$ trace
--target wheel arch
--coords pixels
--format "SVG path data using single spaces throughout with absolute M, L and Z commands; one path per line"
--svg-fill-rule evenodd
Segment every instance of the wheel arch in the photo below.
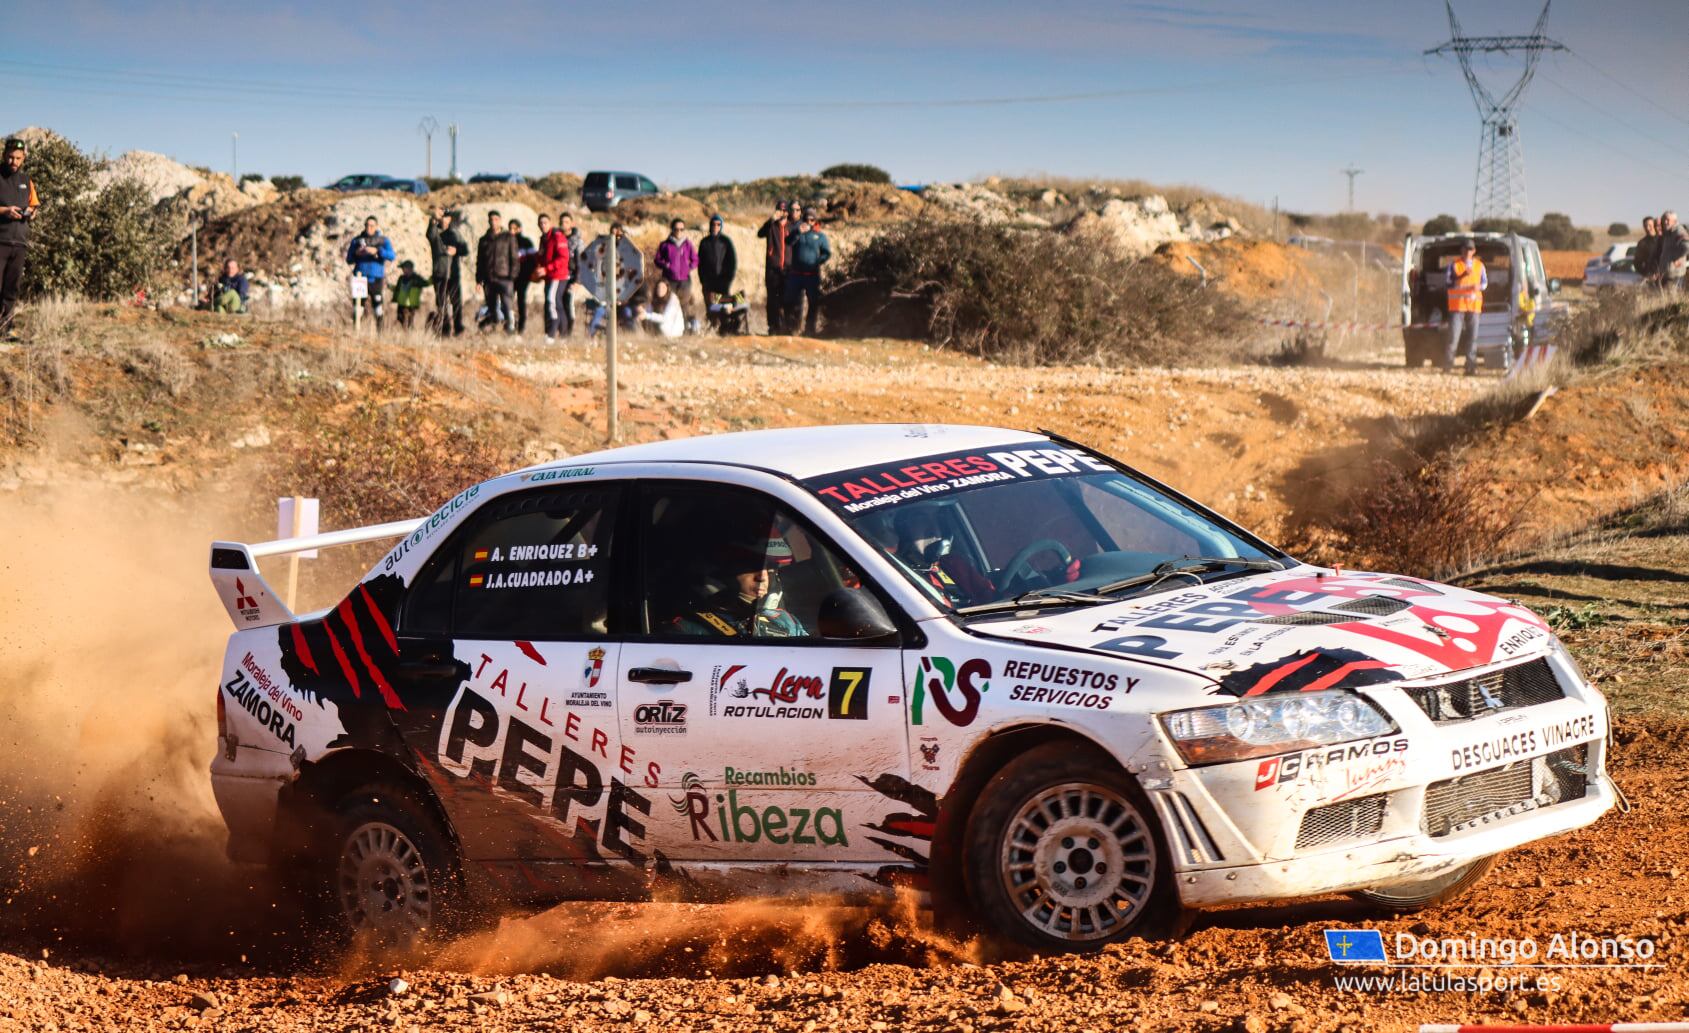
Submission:
M 380 783 L 400 786 L 427 808 L 445 831 L 454 857 L 462 859 L 461 843 L 454 825 L 434 789 L 418 772 L 387 753 L 368 749 L 346 749 L 330 753 L 318 760 L 301 765 L 299 778 L 283 789 L 278 804 L 277 830 L 273 853 L 278 861 L 296 856 L 309 849 L 319 829 L 314 818 L 330 811 L 339 800 L 363 784 Z

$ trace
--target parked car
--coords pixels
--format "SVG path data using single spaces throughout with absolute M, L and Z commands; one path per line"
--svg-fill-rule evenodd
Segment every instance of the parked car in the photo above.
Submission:
M 1635 270 L 1634 259 L 1636 242 L 1613 244 L 1601 255 L 1586 261 L 1584 281 L 1585 288 L 1599 288 L 1640 284 L 1644 278 Z
M 1483 314 L 1477 334 L 1478 358 L 1486 365 L 1507 369 L 1529 343 L 1543 344 L 1552 340 L 1558 313 L 1550 304 L 1550 296 L 1560 290 L 1560 281 L 1546 277 L 1539 247 L 1534 240 L 1514 233 L 1454 233 L 1430 236 L 1409 234 L 1404 241 L 1401 274 L 1401 307 L 1406 365 L 1415 368 L 1429 361 L 1435 366 L 1445 359 L 1448 265 L 1458 258 L 1464 241 L 1472 240 L 1487 271 L 1488 285 L 1483 294 Z
M 526 184 L 526 179 L 518 173 L 492 173 L 482 172 L 471 176 L 467 183 L 473 184 L 480 183 L 493 183 Z
M 393 177 L 377 174 L 352 174 L 343 177 L 330 185 L 327 189 L 343 192 L 383 189 L 382 184 Z
M 1508 849 L 1588 825 L 1613 806 L 1606 704 L 1546 624 L 1519 603 L 1421 579 L 1308 566 L 1120 462 L 1060 437 L 995 428 L 879 425 L 748 432 L 619 448 L 520 470 L 467 488 L 426 518 L 267 544 L 212 543 L 210 577 L 234 624 L 219 676 L 212 782 L 233 857 L 315 877 L 347 932 L 404 935 L 447 924 L 473 901 L 771 894 L 873 896 L 912 884 L 1025 945 L 1060 950 L 1095 948 L 1133 933 L 1160 911 L 1350 892 L 1388 911 L 1409 911 L 1458 895 Z M 336 607 L 293 615 L 258 573 L 258 558 L 378 539 L 399 539 Z
M 589 210 L 597 212 L 608 211 L 629 198 L 657 195 L 660 191 L 653 181 L 643 175 L 627 172 L 591 171 L 584 177 L 582 191 L 582 202 Z
M 382 180 L 376 189 L 398 191 L 418 195 L 428 194 L 431 190 L 425 181 L 415 178 L 393 178 L 389 177 Z

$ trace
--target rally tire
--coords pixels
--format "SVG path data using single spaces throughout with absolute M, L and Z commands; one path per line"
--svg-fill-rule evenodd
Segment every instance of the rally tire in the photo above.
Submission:
M 1453 871 L 1430 879 L 1358 891 L 1352 895 L 1358 899 L 1397 914 L 1408 914 L 1451 901 L 1461 896 L 1486 875 L 1499 858 L 1499 854 L 1479 859 Z
M 1129 936 L 1158 933 L 1171 908 L 1170 865 L 1164 841 L 1148 799 L 1136 782 L 1100 749 L 1067 741 L 1045 743 L 1012 760 L 988 782 L 969 817 L 964 837 L 962 871 L 975 916 L 988 932 L 1037 951 L 1078 952 L 1096 950 Z
M 408 948 L 421 945 L 434 937 L 457 928 L 464 919 L 462 878 L 449 836 L 431 809 L 401 786 L 381 782 L 368 784 L 340 798 L 321 854 L 320 883 L 332 932 L 344 943 L 376 947 Z

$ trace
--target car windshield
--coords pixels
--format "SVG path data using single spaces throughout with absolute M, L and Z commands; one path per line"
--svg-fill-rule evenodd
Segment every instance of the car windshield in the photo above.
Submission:
M 1100 601 L 1095 593 L 1143 590 L 1160 583 L 1181 584 L 1282 560 L 1280 555 L 1135 476 L 1083 450 L 1045 441 L 882 464 L 810 479 L 804 484 L 867 540 L 885 551 L 904 575 L 944 609 L 967 611 L 1028 599 L 1077 604 Z

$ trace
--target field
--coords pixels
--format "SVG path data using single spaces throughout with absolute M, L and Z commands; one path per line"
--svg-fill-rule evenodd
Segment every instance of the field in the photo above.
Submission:
M 255 874 L 228 864 L 205 772 L 213 745 L 213 691 L 227 623 L 203 573 L 207 540 L 272 537 L 276 494 L 321 493 L 329 527 L 419 514 L 477 475 L 597 447 L 604 429 L 602 356 L 584 347 L 356 336 L 337 326 L 282 318 L 231 325 L 202 314 L 65 303 L 36 308 L 26 345 L 0 354 L 0 523 L 13 533 L 0 599 L 7 724 L 0 738 L 0 1028 L 430 1029 L 877 1030 L 1408 1030 L 1420 1022 L 1675 1020 L 1688 1019 L 1689 820 L 1677 804 L 1689 787 L 1680 759 L 1689 740 L 1689 521 L 1681 431 L 1689 387 L 1681 362 L 1630 361 L 1566 383 L 1533 416 L 1474 433 L 1473 414 L 1495 401 L 1500 380 L 1401 370 L 1395 339 L 1361 340 L 1332 366 L 1004 367 L 904 341 L 764 337 L 630 342 L 620 361 L 623 440 L 637 441 L 729 430 L 864 421 L 991 423 L 1060 431 L 1120 457 L 1269 537 L 1332 551 L 1331 504 L 1372 483 L 1376 460 L 1454 427 L 1489 491 L 1532 500 L 1517 536 L 1458 575 L 1462 583 L 1518 599 L 1549 617 L 1615 707 L 1614 774 L 1634 806 L 1574 835 L 1512 851 L 1468 897 L 1417 916 L 1392 918 L 1345 898 L 1196 914 L 1171 938 L 1127 941 L 1091 957 L 1004 957 L 986 944 L 937 934 L 908 900 L 881 911 L 799 903 L 570 905 L 505 921 L 425 956 L 325 958 Z M 1568 971 L 1554 987 L 1496 994 L 1342 989 L 1320 934 L 1332 925 L 1382 929 L 1387 937 L 1618 935 L 1653 938 L 1660 968 Z M 351 573 L 307 568 L 307 605 L 333 601 Z

